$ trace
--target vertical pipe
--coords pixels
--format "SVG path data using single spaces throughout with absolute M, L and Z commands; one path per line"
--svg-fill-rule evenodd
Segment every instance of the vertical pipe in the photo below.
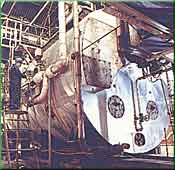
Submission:
M 132 138 L 133 150 L 135 154 L 135 148 L 134 137 L 134 133 L 131 133 Z
M 139 114 L 138 105 L 139 107 L 138 103 L 137 92 L 137 88 L 136 84 L 137 80 L 135 83 L 131 80 L 130 79 L 131 85 L 132 98 L 133 104 L 134 118 L 134 123 L 135 129 L 136 131 L 140 131 L 144 129 L 143 128 L 138 116 L 137 115 L 138 112 Z M 138 127 L 138 123 L 136 122 L 140 121 L 139 122 L 140 127 Z
M 161 83 L 162 90 L 165 102 L 168 113 L 170 120 L 171 120 L 170 110 L 166 96 L 164 87 L 162 79 L 159 79 Z
M 168 147 L 167 138 L 166 129 L 164 128 L 165 139 L 166 151 L 166 156 L 168 157 L 169 156 Z
M 65 59 L 67 54 L 66 43 L 66 25 L 65 10 L 65 2 L 63 1 L 59 1 L 58 16 L 59 14 L 59 58 L 64 59 Z
M 169 108 L 168 103 L 166 97 L 165 91 L 162 79 L 159 79 L 161 83 L 163 94 L 166 105 L 169 117 L 171 119 L 170 111 Z M 168 149 L 167 139 L 166 128 L 164 128 L 165 140 L 166 148 L 166 152 L 167 158 L 169 156 Z
M 173 116 L 173 110 L 172 106 L 173 108 L 173 103 L 171 93 L 171 86 L 169 77 L 168 72 L 168 71 L 165 72 L 166 76 L 168 90 L 169 102 L 170 117 L 170 124 L 172 128 L 172 131 L 174 127 L 173 126 L 172 118 Z
M 119 29 L 116 29 L 116 43 L 118 55 L 118 58 L 116 60 L 117 65 L 120 63 L 118 62 L 119 60 L 123 63 L 121 64 L 126 64 L 124 63 L 124 59 L 122 57 L 121 48 L 120 41 L 121 29 L 119 26 Z
M 49 78 L 48 83 L 48 167 L 51 168 L 51 160 L 52 156 L 51 158 L 52 153 L 51 138 L 51 81 Z
M 128 24 L 121 20 L 120 21 L 120 28 L 116 30 L 117 36 L 117 50 L 121 61 L 124 66 L 126 64 L 125 61 L 123 54 L 123 50 L 124 48 L 128 48 L 128 47 L 130 44 L 130 39 L 129 28 Z
M 83 130 L 84 123 L 82 117 L 82 111 L 81 94 L 81 64 L 80 47 L 80 43 L 79 26 L 78 8 L 78 3 L 79 2 L 75 1 L 73 3 L 73 17 L 74 35 L 74 43 L 75 57 L 75 76 L 76 96 L 76 103 L 77 117 L 78 139 L 80 142 L 84 137 L 84 128 Z
M 136 91 L 136 99 L 138 107 L 139 119 L 140 128 L 142 128 L 139 130 L 143 130 L 142 122 L 141 119 L 142 119 L 141 116 L 142 112 L 141 114 L 141 107 L 140 100 L 139 96 L 140 98 L 139 94 L 138 83 L 139 79 L 136 79 L 135 87 Z M 143 114 L 143 116 L 144 116 L 144 115 Z M 144 119 L 144 118 L 143 117 L 143 119 Z

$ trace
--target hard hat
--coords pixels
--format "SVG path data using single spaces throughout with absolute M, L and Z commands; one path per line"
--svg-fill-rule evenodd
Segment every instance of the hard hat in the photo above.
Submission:
M 16 63 L 22 63 L 23 61 L 24 60 L 20 57 L 16 57 L 15 60 Z

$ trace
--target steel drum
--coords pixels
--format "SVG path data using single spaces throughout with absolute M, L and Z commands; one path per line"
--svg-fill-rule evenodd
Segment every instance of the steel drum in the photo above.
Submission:
M 140 70 L 133 63 L 121 68 L 121 63 L 118 56 L 117 49 L 116 32 L 113 32 L 89 48 L 83 51 L 82 62 L 82 94 L 83 108 L 88 118 L 98 132 L 111 144 L 126 143 L 130 144 L 130 148 L 126 151 L 130 153 L 140 153 L 148 151 L 159 145 L 163 135 L 163 131 L 168 125 L 168 119 L 167 110 L 163 96 L 161 86 L 159 82 L 153 83 L 145 79 L 138 83 L 139 98 L 143 115 L 149 115 L 149 120 L 142 122 L 143 130 L 138 132 L 136 130 L 134 123 L 133 98 L 132 99 L 131 81 L 135 86 L 135 81 L 141 74 Z M 76 117 L 74 75 L 73 63 L 70 62 L 69 69 L 65 74 L 53 78 L 51 82 L 51 101 L 53 117 L 52 124 L 52 131 L 53 135 L 67 139 L 76 134 L 77 124 Z M 87 17 L 80 22 L 81 42 L 81 50 L 82 50 L 91 43 L 119 25 L 119 19 L 106 13 L 101 10 L 98 10 L 89 14 Z M 34 130 L 48 129 L 48 118 L 47 99 L 45 103 L 39 104 L 29 110 L 31 122 L 31 124 Z M 48 65 L 55 63 L 59 58 L 59 41 L 55 41 L 43 54 L 43 59 Z M 73 29 L 67 32 L 67 48 L 68 56 L 70 56 L 73 51 Z M 131 35 L 133 44 L 138 42 L 138 36 L 134 29 L 130 28 Z M 97 86 L 104 90 L 99 91 L 95 90 Z M 138 108 L 135 108 L 138 116 L 139 116 Z M 134 91 L 134 96 L 136 97 L 135 90 Z

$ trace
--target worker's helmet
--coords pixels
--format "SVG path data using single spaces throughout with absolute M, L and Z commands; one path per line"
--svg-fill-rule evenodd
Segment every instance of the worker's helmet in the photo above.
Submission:
M 22 63 L 23 61 L 23 59 L 21 57 L 17 56 L 15 58 L 15 62 L 18 63 Z

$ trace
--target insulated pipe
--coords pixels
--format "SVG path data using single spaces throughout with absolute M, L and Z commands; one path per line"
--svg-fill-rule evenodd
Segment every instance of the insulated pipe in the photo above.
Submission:
M 47 74 L 48 78 L 52 78 L 56 76 L 58 74 L 63 74 L 61 73 L 65 72 L 66 69 L 68 65 L 67 64 L 67 59 L 60 59 L 62 60 L 58 61 L 54 64 L 49 66 L 47 70 L 46 71 L 46 76 Z
M 61 59 L 65 59 L 67 54 L 66 43 L 66 24 L 65 9 L 65 2 L 63 1 L 59 1 L 59 9 L 58 7 L 59 11 L 58 9 L 59 17 L 59 45 L 60 43 L 59 50 L 59 56 Z
M 64 61 L 60 61 L 55 64 L 50 66 L 46 69 L 45 73 L 41 72 L 37 73 L 33 79 L 35 83 L 39 84 L 41 81 L 43 76 L 43 81 L 42 88 L 41 92 L 39 96 L 33 99 L 32 100 L 34 104 L 38 104 L 43 102 L 46 99 L 48 91 L 48 79 L 50 79 L 60 74 L 64 73 L 67 69 L 67 65 L 65 61 L 64 59 Z M 55 70 L 52 69 L 54 68 Z
M 33 99 L 32 99 L 34 104 L 38 104 L 41 103 L 46 99 L 48 91 L 48 76 L 47 78 L 46 74 L 44 74 L 43 83 L 41 92 L 39 96 Z
M 62 71 L 64 71 L 64 69 L 67 64 L 66 64 L 68 61 L 67 53 L 66 42 L 66 25 L 65 8 L 65 2 L 63 1 L 59 1 L 59 6 L 58 10 L 59 16 L 59 61 L 58 61 L 54 64 L 49 67 L 47 71 L 46 69 L 46 73 L 49 78 L 51 78 L 57 75 L 57 74 L 61 74 Z

